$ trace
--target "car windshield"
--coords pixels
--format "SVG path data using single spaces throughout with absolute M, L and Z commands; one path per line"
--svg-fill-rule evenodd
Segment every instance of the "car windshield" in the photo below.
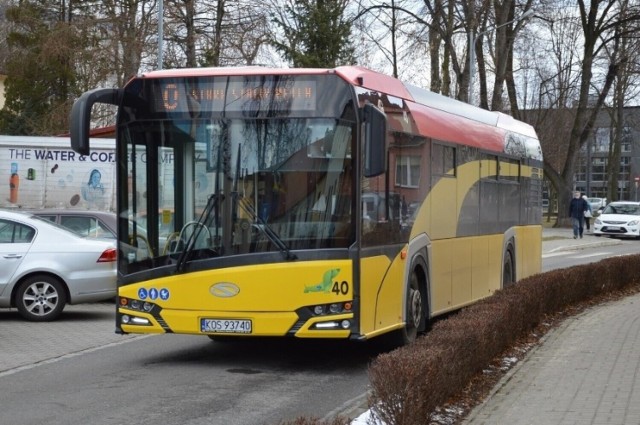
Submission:
M 617 205 L 609 204 L 604 211 L 603 214 L 615 214 L 622 215 L 620 214 L 629 215 L 640 215 L 640 205 L 630 204 L 619 204 Z

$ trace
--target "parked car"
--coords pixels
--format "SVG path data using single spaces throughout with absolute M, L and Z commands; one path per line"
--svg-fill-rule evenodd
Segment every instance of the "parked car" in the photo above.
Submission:
M 88 238 L 95 238 L 117 240 L 117 216 L 115 213 L 91 210 L 57 209 L 40 209 L 38 210 L 26 210 L 28 212 L 65 227 L 80 236 Z M 138 221 L 136 242 L 130 240 L 129 247 L 123 246 L 123 250 L 129 252 L 135 250 L 136 254 L 139 258 L 152 257 L 153 253 L 149 246 L 146 230 Z M 130 231 L 133 224 L 130 220 Z
M 66 228 L 29 213 L 0 210 L 0 307 L 6 308 L 15 307 L 25 319 L 33 321 L 49 321 L 58 318 L 67 304 L 73 304 L 102 301 L 112 298 L 116 295 L 116 249 L 114 240 L 88 238 L 79 236 Z
M 619 201 L 608 204 L 599 216 L 595 219 L 593 227 L 595 237 L 604 235 L 615 236 L 640 238 L 640 202 Z
M 68 229 L 81 236 L 93 238 L 101 238 L 116 239 L 117 231 L 117 217 L 115 213 L 99 211 L 87 210 L 59 209 L 41 209 L 27 211 L 33 214 L 39 216 L 68 228 Z
M 586 198 L 589 203 L 591 207 L 592 213 L 595 213 L 605 208 L 607 204 L 607 198 Z

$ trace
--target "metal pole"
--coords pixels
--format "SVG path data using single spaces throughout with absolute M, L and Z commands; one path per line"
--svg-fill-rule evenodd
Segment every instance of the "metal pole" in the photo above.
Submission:
M 158 14 L 157 18 L 158 24 L 158 63 L 157 67 L 159 70 L 163 68 L 163 0 L 158 0 Z

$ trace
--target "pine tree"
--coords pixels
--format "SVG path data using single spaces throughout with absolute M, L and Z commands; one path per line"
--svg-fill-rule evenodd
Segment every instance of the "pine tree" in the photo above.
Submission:
M 55 4 L 45 1 L 24 1 L 6 10 L 6 17 L 13 27 L 6 38 L 10 53 L 4 65 L 7 74 L 5 107 L 0 114 L 0 133 L 21 135 L 57 134 L 68 131 L 68 112 L 70 108 L 70 95 L 74 90 L 75 79 L 72 62 L 76 42 L 74 32 L 68 21 L 69 14 L 64 2 Z
M 311 67 L 328 68 L 355 63 L 354 49 L 350 40 L 351 36 L 351 22 L 344 16 L 348 0 L 294 0 L 285 6 L 285 14 L 289 18 L 280 17 L 274 19 L 274 23 L 283 31 L 284 41 L 272 40 L 273 45 L 287 60 L 291 61 L 294 67 Z

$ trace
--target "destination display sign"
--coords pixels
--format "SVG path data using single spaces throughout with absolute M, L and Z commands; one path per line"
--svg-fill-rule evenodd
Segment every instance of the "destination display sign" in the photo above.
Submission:
M 242 112 L 261 115 L 267 111 L 276 112 L 287 112 L 296 110 L 315 111 L 317 98 L 316 87 L 316 81 L 302 80 L 281 77 L 277 78 L 242 79 L 234 80 L 223 78 L 193 78 L 181 80 L 158 81 L 156 88 L 156 112 L 177 113 L 232 112 Z

